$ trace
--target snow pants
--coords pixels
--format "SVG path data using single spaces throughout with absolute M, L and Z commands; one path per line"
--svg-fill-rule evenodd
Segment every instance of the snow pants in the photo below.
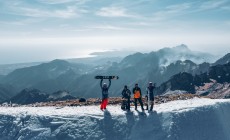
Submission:
M 99 108 L 103 109 L 106 109 L 106 107 L 108 103 L 108 98 L 104 98 L 103 100 L 102 98 L 101 107 Z
M 153 109 L 154 101 L 150 100 L 150 109 L 152 112 Z M 148 99 L 147 101 L 146 110 L 148 110 Z
M 127 99 L 126 108 L 128 110 L 130 110 L 130 98 Z
M 142 99 L 140 98 L 134 98 L 135 111 L 137 108 L 137 100 L 138 100 L 141 106 L 142 110 L 144 110 L 143 105 Z
M 150 110 L 153 110 L 154 101 L 154 97 L 152 98 L 150 98 Z M 148 98 L 147 96 L 147 102 L 146 109 L 147 111 L 149 107 L 148 106 Z

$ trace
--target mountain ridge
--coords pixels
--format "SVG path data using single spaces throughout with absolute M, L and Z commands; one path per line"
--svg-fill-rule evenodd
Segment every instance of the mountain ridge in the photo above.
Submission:
M 193 75 L 199 74 L 207 72 L 211 65 L 215 65 L 206 62 L 198 64 L 188 59 L 191 58 L 204 61 L 204 57 L 203 53 L 197 53 L 192 51 L 188 49 L 186 45 L 183 44 L 172 48 L 167 48 L 161 49 L 157 51 L 153 51 L 149 53 L 137 53 L 130 55 L 126 57 L 120 62 L 113 62 L 101 65 L 91 66 L 86 66 L 82 64 L 71 63 L 64 60 L 56 60 L 36 66 L 31 68 L 36 70 L 28 72 L 26 70 L 32 67 L 28 68 L 17 70 L 15 71 L 21 71 L 25 70 L 27 72 L 18 73 L 13 79 L 12 76 L 15 72 L 12 73 L 2 79 L 0 83 L 5 83 L 14 85 L 18 85 L 17 86 L 18 91 L 23 90 L 25 88 L 34 88 L 39 89 L 48 93 L 52 93 L 61 90 L 68 90 L 73 96 L 89 98 L 90 97 L 100 97 L 99 80 L 95 80 L 93 77 L 96 75 L 119 75 L 120 77 L 119 81 L 112 81 L 112 85 L 110 91 L 110 96 L 120 96 L 120 93 L 124 85 L 131 87 L 136 83 L 140 83 L 139 84 L 143 90 L 149 81 L 156 83 L 159 85 L 169 80 L 172 76 L 181 72 L 185 72 L 189 73 Z
M 24 89 L 14 96 L 9 99 L 3 102 L 10 102 L 14 104 L 18 104 L 23 105 L 36 103 L 54 101 L 58 101 L 67 100 L 76 99 L 76 98 L 70 95 L 68 91 L 62 91 L 64 90 L 57 91 L 51 94 L 48 94 L 37 89 L 31 88 L 28 88 Z

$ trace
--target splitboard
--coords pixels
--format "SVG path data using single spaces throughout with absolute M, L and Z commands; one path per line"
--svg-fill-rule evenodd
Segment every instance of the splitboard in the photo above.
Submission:
M 117 76 L 95 76 L 95 79 L 119 79 L 119 77 Z

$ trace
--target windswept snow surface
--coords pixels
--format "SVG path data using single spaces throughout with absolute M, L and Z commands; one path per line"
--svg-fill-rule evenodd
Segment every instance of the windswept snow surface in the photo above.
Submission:
M 100 111 L 98 106 L 66 107 L 61 108 L 59 107 L 0 107 L 0 140 L 12 140 L 16 139 L 21 140 L 41 140 L 45 139 L 56 140 L 70 140 L 74 139 L 81 140 L 95 140 L 99 139 L 110 140 L 120 140 L 124 139 L 137 140 L 212 140 L 230 140 L 230 99 L 205 99 L 195 98 L 190 100 L 178 101 L 174 101 L 163 104 L 157 105 L 154 107 L 154 111 L 150 113 L 146 112 L 136 111 L 132 108 L 130 113 L 121 110 L 119 106 L 108 106 L 108 110 L 104 112 Z

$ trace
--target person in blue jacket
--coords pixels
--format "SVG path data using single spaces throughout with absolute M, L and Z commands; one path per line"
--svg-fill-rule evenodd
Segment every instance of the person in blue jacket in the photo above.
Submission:
M 154 93 L 153 92 L 155 88 L 155 84 L 154 86 L 152 82 L 149 82 L 149 84 L 147 88 L 146 89 L 147 96 L 146 94 L 147 102 L 149 100 L 150 104 L 150 111 L 154 110 L 153 109 L 154 101 Z M 147 111 L 149 106 L 148 105 L 148 102 L 147 105 L 146 109 Z

